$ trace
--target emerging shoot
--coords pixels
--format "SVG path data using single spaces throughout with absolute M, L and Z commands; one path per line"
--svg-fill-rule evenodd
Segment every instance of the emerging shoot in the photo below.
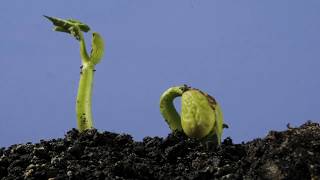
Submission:
M 220 146 L 223 128 L 227 126 L 223 124 L 223 117 L 222 112 L 220 107 L 216 101 L 213 97 L 197 89 L 189 87 L 186 85 L 168 88 L 163 94 L 160 99 L 160 109 L 161 113 L 172 131 L 177 131 L 184 132 L 187 136 L 195 138 L 202 139 L 208 141 L 216 141 Z M 177 112 L 174 106 L 173 101 L 177 96 L 181 96 L 181 117 Z
M 76 107 L 77 121 L 79 131 L 81 132 L 85 130 L 93 128 L 93 122 L 91 106 L 92 93 L 94 73 L 95 71 L 95 65 L 99 63 L 103 57 L 104 51 L 104 42 L 102 37 L 95 31 L 92 35 L 92 47 L 90 55 L 88 55 L 86 48 L 84 37 L 82 32 L 87 32 L 91 29 L 89 26 L 77 20 L 71 19 L 66 20 L 54 17 L 44 16 L 48 19 L 55 25 L 54 31 L 64 32 L 70 34 L 78 40 L 80 44 L 80 53 L 82 65 L 81 64 L 80 79 L 76 103 Z

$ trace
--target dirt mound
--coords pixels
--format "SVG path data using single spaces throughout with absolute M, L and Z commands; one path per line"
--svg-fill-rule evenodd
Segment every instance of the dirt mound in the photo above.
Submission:
M 0 180 L 27 179 L 48 179 L 52 180 L 67 179 L 73 180 L 108 179 L 161 179 L 165 180 L 172 179 L 266 179 L 320 179 L 320 127 L 318 123 L 308 122 L 298 128 L 289 128 L 282 132 L 271 131 L 264 139 L 258 139 L 242 144 L 233 144 L 230 138 L 225 139 L 221 147 L 208 149 L 206 145 L 194 139 L 188 138 L 182 134 L 178 133 L 169 134 L 167 138 L 151 137 L 144 138 L 142 142 L 135 142 L 130 135 L 105 132 L 101 133 L 96 130 L 91 130 L 81 133 L 74 129 L 68 132 L 63 139 L 55 139 L 34 144 L 29 143 L 25 144 L 13 145 L 6 149 L 0 148 Z

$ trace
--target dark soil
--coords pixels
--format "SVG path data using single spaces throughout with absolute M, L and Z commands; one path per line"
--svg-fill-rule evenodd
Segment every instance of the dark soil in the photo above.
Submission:
M 308 122 L 298 128 L 288 127 L 288 130 L 281 132 L 272 131 L 264 138 L 240 144 L 233 144 L 230 138 L 225 139 L 221 147 L 209 149 L 202 143 L 194 139 L 187 138 L 182 134 L 177 133 L 169 134 L 168 138 L 150 137 L 144 138 L 142 142 L 135 142 L 130 135 L 118 134 L 107 132 L 100 133 L 95 130 L 91 130 L 84 133 L 80 133 L 74 129 L 68 132 L 63 139 L 55 139 L 34 144 L 29 143 L 25 144 L 13 145 L 6 149 L 0 148 L 0 180 L 27 179 L 46 179 L 55 180 L 66 179 L 79 180 L 102 179 L 161 179 L 165 180 L 172 179 L 180 180 L 185 179 L 300 179 L 320 179 L 320 127 L 318 123 Z

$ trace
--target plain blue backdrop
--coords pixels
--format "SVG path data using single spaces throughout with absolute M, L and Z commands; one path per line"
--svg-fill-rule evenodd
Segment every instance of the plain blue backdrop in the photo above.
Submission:
M 122 0 L 96 1 L 60 0 L 50 1 L 30 0 L 26 1 L 10 0 L 2 0 L 0 8 L 0 146 L 8 146 L 15 143 L 37 142 L 41 139 L 62 138 L 65 132 L 76 126 L 75 101 L 79 77 L 80 56 L 78 43 L 69 35 L 52 31 L 52 24 L 41 15 L 78 19 L 90 25 L 93 31 L 100 31 L 106 42 L 106 51 L 104 59 L 98 65 L 94 83 L 93 104 L 94 122 L 96 129 L 131 134 L 137 141 L 146 136 L 156 136 L 165 137 L 170 131 L 159 112 L 159 98 L 162 92 L 171 86 L 186 84 L 202 90 L 214 96 L 220 104 L 224 113 L 225 122 L 231 127 L 225 131 L 223 138 L 230 136 L 237 143 L 265 136 L 269 130 L 285 130 L 287 122 L 296 127 L 310 119 L 317 122 L 320 118 L 320 77 L 320 34 L 320 1 L 314 0 L 306 1 L 284 0 L 253 1 L 177 0 Z M 90 47 L 91 32 L 86 35 L 88 50 Z

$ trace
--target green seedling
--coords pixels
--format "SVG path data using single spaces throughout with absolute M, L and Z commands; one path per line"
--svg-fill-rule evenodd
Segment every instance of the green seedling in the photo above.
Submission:
M 183 85 L 169 88 L 163 93 L 160 99 L 160 109 L 161 113 L 172 131 L 177 131 L 184 132 L 187 136 L 200 139 L 209 140 L 209 141 L 215 138 L 219 146 L 221 143 L 221 138 L 224 126 L 225 127 L 227 126 L 223 124 L 223 117 L 221 109 L 216 100 L 211 96 L 203 92 L 198 89 L 193 88 Z M 174 106 L 173 101 L 176 97 L 181 97 L 181 118 Z
M 86 49 L 84 37 L 82 32 L 87 32 L 91 29 L 89 26 L 77 20 L 72 19 L 64 20 L 59 18 L 44 16 L 48 19 L 55 25 L 54 31 L 63 32 L 70 34 L 78 40 L 80 44 L 80 53 L 82 65 L 81 66 L 80 79 L 76 103 L 76 107 L 77 121 L 79 131 L 81 132 L 85 130 L 93 128 L 93 122 L 91 105 L 93 82 L 95 67 L 101 60 L 103 56 L 104 52 L 104 42 L 102 37 L 96 32 L 92 32 L 92 43 L 91 52 L 89 56 Z

